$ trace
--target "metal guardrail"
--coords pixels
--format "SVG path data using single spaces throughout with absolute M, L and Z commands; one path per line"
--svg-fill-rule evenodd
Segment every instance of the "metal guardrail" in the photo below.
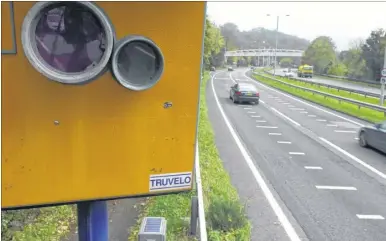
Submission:
M 198 143 L 196 143 L 196 151 L 195 156 L 196 154 L 195 165 L 195 180 L 197 195 L 197 197 L 192 197 L 191 204 L 190 232 L 189 230 L 190 235 L 195 236 L 197 232 L 197 225 L 198 223 L 199 233 L 199 240 L 202 241 L 207 241 L 207 235 L 206 224 L 203 195 L 202 185 L 201 180 L 201 176 L 199 160 L 200 160 L 199 156 L 199 152 Z
M 386 115 L 386 107 L 381 106 L 367 103 L 347 98 L 331 94 L 330 94 L 320 91 L 308 88 L 302 87 L 292 84 L 270 77 L 255 73 L 256 75 L 273 80 L 281 83 L 288 86 L 306 91 L 310 92 L 314 94 L 318 94 L 322 96 L 337 99 L 339 100 L 339 102 L 343 101 L 349 103 L 357 105 L 359 109 L 360 108 L 363 107 L 381 112 L 383 112 L 385 117 Z
M 302 82 L 312 84 L 319 86 L 323 86 L 329 88 L 337 89 L 339 92 L 339 90 L 343 90 L 351 93 L 355 93 L 357 94 L 364 95 L 365 97 L 369 96 L 374 97 L 379 99 L 380 98 L 380 94 L 364 91 L 354 89 L 332 85 L 310 81 L 293 77 L 288 77 L 287 78 Z M 274 75 L 272 73 L 268 71 L 263 71 L 266 73 L 270 75 Z M 384 100 L 386 100 L 386 96 L 384 96 Z M 282 76 L 279 77 L 283 77 L 285 78 L 287 77 Z
M 320 76 L 328 77 L 333 78 L 346 80 L 355 82 L 362 83 L 371 84 L 380 86 L 381 84 L 379 82 L 368 80 L 364 80 L 358 79 L 347 77 L 338 76 L 322 74 L 317 74 Z

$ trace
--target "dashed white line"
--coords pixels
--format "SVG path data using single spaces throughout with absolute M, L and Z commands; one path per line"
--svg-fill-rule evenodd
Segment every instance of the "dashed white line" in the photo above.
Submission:
M 321 122 L 326 122 L 328 120 L 320 119 L 316 119 L 316 121 Z
M 286 105 L 289 105 L 291 103 L 286 102 L 282 104 Z
M 245 110 L 251 110 L 253 108 L 248 107 L 244 107 Z
M 383 216 L 379 215 L 368 215 L 360 214 L 356 214 L 356 216 L 360 219 L 365 219 L 380 220 L 384 220 L 385 218 Z
M 384 179 L 386 179 L 386 174 L 384 173 L 383 173 L 370 165 L 364 162 L 358 158 L 351 154 L 339 147 L 322 137 L 319 137 L 322 141 L 326 143 L 337 150 L 350 158 L 356 162 L 360 164 L 371 171 L 375 173 Z
M 253 118 L 260 118 L 262 116 L 255 115 L 250 116 Z
M 334 113 L 330 111 L 324 109 L 312 104 L 306 102 L 298 98 L 292 96 L 281 91 L 277 90 L 273 88 L 255 81 L 249 77 L 245 74 L 248 70 L 247 71 L 243 73 L 245 77 L 251 80 L 258 85 L 263 86 L 268 89 L 275 92 L 294 100 L 301 103 L 314 108 L 315 109 L 319 110 L 325 113 L 327 113 L 334 116 L 352 123 L 357 125 L 363 127 L 364 125 L 360 123 L 344 117 L 340 115 Z
M 289 152 L 290 155 L 305 155 L 305 153 L 301 152 Z
M 272 107 L 271 106 L 271 110 L 272 110 L 286 119 L 297 126 L 301 126 L 299 123 L 293 120 L 279 111 Z
M 334 130 L 334 132 L 341 133 L 357 133 L 357 131 L 345 130 Z
M 320 186 L 316 185 L 318 186 L 314 186 L 318 189 L 336 190 L 343 190 L 356 191 L 357 189 L 358 188 L 347 186 Z
M 256 120 L 256 122 L 261 123 L 266 123 L 268 121 L 264 120 Z
M 289 108 L 294 108 L 296 106 L 292 105 L 288 105 Z
M 309 113 L 306 111 L 300 111 L 299 113 L 305 114 Z
M 281 136 L 283 134 L 281 133 L 269 133 L 269 135 Z
M 289 141 L 277 141 L 277 143 L 282 144 L 293 144 Z
M 304 166 L 305 169 L 316 170 L 321 170 L 324 168 L 317 166 Z
M 308 115 L 308 117 L 316 117 L 316 115 Z
M 332 127 L 338 127 L 338 125 L 334 124 L 327 124 L 327 126 Z
M 246 112 L 250 114 L 255 114 L 257 112 L 250 111 Z
M 259 125 L 255 127 L 260 128 L 274 129 L 277 129 L 279 127 L 273 126 L 261 126 Z
M 298 235 L 290 222 L 280 206 L 266 183 L 258 170 L 255 165 L 252 159 L 249 155 L 247 151 L 241 142 L 231 124 L 226 116 L 224 111 L 218 99 L 217 94 L 214 87 L 214 78 L 213 80 L 214 75 L 211 80 L 211 85 L 214 96 L 219 110 L 228 128 L 240 151 L 243 156 L 245 161 L 249 167 L 256 181 L 260 187 L 264 194 L 271 207 L 275 213 L 279 220 L 279 222 L 283 227 L 291 241 L 301 241 Z
M 356 140 L 359 140 L 359 138 L 357 137 L 353 138 Z
M 305 109 L 303 108 L 289 108 L 292 110 L 296 110 L 303 111 Z

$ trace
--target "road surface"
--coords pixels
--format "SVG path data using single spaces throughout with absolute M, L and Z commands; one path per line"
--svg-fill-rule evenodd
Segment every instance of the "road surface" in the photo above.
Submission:
M 261 84 L 250 79 L 245 75 L 246 69 L 238 69 L 233 72 L 223 71 L 216 72 L 207 86 L 207 97 L 209 116 L 213 126 L 220 155 L 242 200 L 247 203 L 247 213 L 253 225 L 252 240 L 292 240 L 373 241 L 386 240 L 386 156 L 374 150 L 359 147 L 356 139 L 358 128 L 367 123 L 299 99 Z M 235 81 L 253 83 L 260 89 L 261 101 L 259 105 L 235 105 L 229 98 L 229 88 Z
M 326 84 L 334 86 L 340 87 L 351 88 L 349 89 L 364 91 L 380 95 L 380 88 L 372 87 L 364 85 L 353 83 L 354 82 L 344 81 L 335 80 L 319 77 L 315 77 L 311 78 L 300 78 L 298 79 L 303 79 L 309 81 L 313 81 L 311 82 Z M 283 69 L 279 69 L 275 71 L 277 75 L 284 76 L 284 74 Z M 273 73 L 273 69 L 269 72 Z

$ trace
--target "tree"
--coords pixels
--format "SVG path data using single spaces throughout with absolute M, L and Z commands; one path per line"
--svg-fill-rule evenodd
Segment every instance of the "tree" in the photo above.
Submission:
M 365 61 L 367 68 L 371 71 L 371 75 L 373 79 L 380 79 L 380 72 L 383 66 L 384 60 L 384 54 L 386 43 L 386 33 L 384 29 L 378 29 L 373 31 L 372 31 L 370 35 L 362 46 L 362 57 Z
M 304 53 L 302 59 L 303 64 L 313 65 L 315 72 L 322 73 L 324 74 L 328 72 L 329 68 L 337 63 L 336 52 L 336 47 L 333 41 L 330 37 L 326 36 L 320 36 L 313 40 Z
M 282 58 L 279 63 L 281 67 L 289 67 L 293 65 L 293 60 L 290 58 Z
M 224 46 L 224 40 L 219 28 L 207 18 L 206 19 L 206 24 L 204 40 L 204 63 L 207 67 L 217 61 L 214 58 L 214 56 L 220 53 L 220 52 Z

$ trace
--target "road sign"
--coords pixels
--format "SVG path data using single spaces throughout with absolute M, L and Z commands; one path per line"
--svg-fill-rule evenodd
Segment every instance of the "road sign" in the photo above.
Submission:
M 89 33 L 100 32 L 88 38 L 104 38 L 103 47 L 100 40 L 95 40 L 90 48 L 95 48 L 88 58 L 95 58 L 91 66 L 81 55 L 72 58 L 70 54 L 46 58 L 50 45 L 38 49 L 42 58 L 35 63 L 25 56 L 38 48 L 31 48 L 31 43 L 42 44 L 45 32 L 40 32 L 38 41 L 32 40 L 20 30 L 29 31 L 30 22 L 24 21 L 28 11 L 35 5 L 31 2 L 14 2 L 15 8 L 21 10 L 15 13 L 16 32 L 18 45 L 16 55 L 2 55 L 3 72 L 2 81 L 2 208 L 21 207 L 92 200 L 98 200 L 190 190 L 192 186 L 199 96 L 205 15 L 205 2 L 121 2 L 113 4 L 106 2 L 91 3 L 104 11 L 98 11 L 88 3 L 81 3 L 82 7 L 90 8 L 95 17 L 88 20 L 98 22 Z M 106 73 L 99 68 L 107 58 L 126 63 L 122 66 L 116 63 Z M 132 34 L 143 36 L 139 42 L 125 37 Z M 110 40 L 114 33 L 119 42 L 113 46 Z M 72 76 L 65 71 L 87 73 Z M 57 19 L 53 13 L 49 25 Z M 74 79 L 83 85 L 70 84 Z M 80 38 L 69 38 L 67 44 Z M 96 81 L 86 80 L 89 76 L 95 77 Z M 129 83 L 134 78 L 139 83 Z M 39 2 L 42 6 L 50 2 Z M 47 67 L 38 69 L 39 64 Z M 126 51 L 117 52 L 120 47 Z
M 384 69 L 381 71 L 381 75 L 384 77 L 386 77 L 386 69 Z
M 383 84 L 386 84 L 386 77 L 382 77 L 380 81 L 382 85 Z

